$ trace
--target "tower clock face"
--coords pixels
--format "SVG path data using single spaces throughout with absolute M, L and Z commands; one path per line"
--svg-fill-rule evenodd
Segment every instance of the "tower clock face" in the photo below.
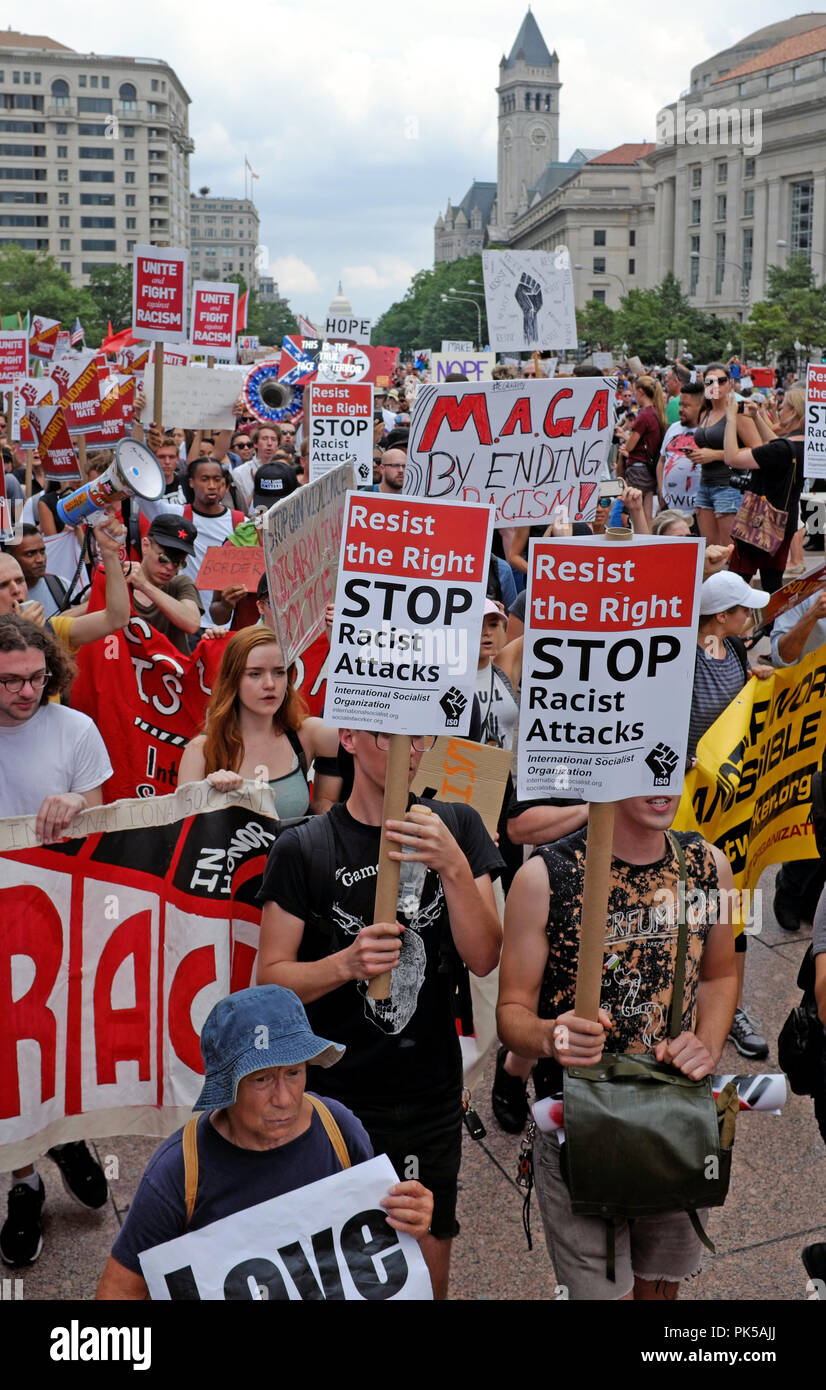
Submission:
M 535 126 L 531 131 L 530 138 L 533 145 L 538 149 L 542 149 L 548 142 L 549 137 L 547 129 L 543 126 Z

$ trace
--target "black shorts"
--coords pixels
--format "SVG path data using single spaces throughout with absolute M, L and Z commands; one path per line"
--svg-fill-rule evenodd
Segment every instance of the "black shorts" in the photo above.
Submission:
M 376 1154 L 387 1153 L 401 1180 L 416 1178 L 434 1194 L 434 1207 L 430 1233 L 438 1239 L 450 1239 L 459 1233 L 456 1210 L 462 1139 L 461 1088 L 453 1085 L 412 1101 L 403 1100 L 383 1106 L 371 1105 L 351 1096 L 342 1099 L 361 1121 L 367 1131 Z

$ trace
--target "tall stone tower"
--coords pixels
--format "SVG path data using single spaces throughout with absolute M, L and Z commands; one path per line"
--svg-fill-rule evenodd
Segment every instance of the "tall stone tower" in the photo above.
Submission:
M 498 228 L 505 232 L 519 212 L 524 210 L 525 190 L 536 185 L 549 162 L 558 160 L 559 138 L 559 99 L 558 58 L 556 53 L 550 54 L 530 8 L 522 23 L 509 55 L 500 61 L 500 80 L 497 92 L 499 100 L 497 217 Z

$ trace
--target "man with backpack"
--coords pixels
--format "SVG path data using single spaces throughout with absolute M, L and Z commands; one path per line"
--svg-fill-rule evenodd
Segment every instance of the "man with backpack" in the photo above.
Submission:
M 37 526 L 26 523 L 22 527 L 22 537 L 14 542 L 7 542 L 4 549 L 16 559 L 22 571 L 27 588 L 27 600 L 41 604 L 46 621 L 62 610 L 68 591 L 68 582 L 59 575 L 47 573 L 47 552 L 45 539 Z
M 454 1014 L 454 997 L 464 981 L 464 966 L 483 977 L 497 965 L 501 936 L 491 881 L 503 864 L 477 813 L 471 807 L 411 799 L 404 822 L 386 822 L 392 855 L 402 861 L 402 886 L 410 869 L 421 871 L 418 887 L 399 890 L 405 922 L 375 922 L 375 896 L 389 736 L 342 728 L 341 743 L 354 760 L 353 785 L 348 800 L 302 826 L 283 831 L 271 849 L 259 896 L 263 906 L 257 978 L 261 984 L 279 983 L 295 991 L 307 1007 L 312 1028 L 340 1038 L 348 1047 L 346 1059 L 326 1087 L 362 1120 L 376 1152 L 387 1152 L 401 1177 L 418 1177 L 435 1195 L 431 1233 L 421 1241 L 437 1300 L 447 1296 L 451 1242 L 458 1229 L 455 1217 L 461 1149 L 462 1064 Z M 387 999 L 370 998 L 369 981 L 392 970 L 391 993 Z M 411 740 L 410 782 L 432 738 L 418 735 Z

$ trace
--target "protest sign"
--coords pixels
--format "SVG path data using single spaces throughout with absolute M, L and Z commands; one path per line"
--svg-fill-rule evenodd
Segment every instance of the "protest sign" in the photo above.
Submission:
M 374 384 L 386 386 L 399 357 L 399 348 L 356 346 L 338 342 L 327 341 L 319 348 L 317 360 L 317 381 L 322 382 L 351 382 L 368 381 Z
M 163 345 L 163 362 L 164 368 L 185 366 L 189 365 L 191 352 L 191 345 L 188 341 L 171 346 Z M 154 343 L 149 350 L 148 361 L 154 366 L 156 359 L 156 347 Z
M 788 583 L 771 595 L 769 603 L 757 615 L 757 626 L 754 631 L 764 629 L 779 616 L 822 590 L 826 581 L 826 564 Z
M 28 377 L 20 377 L 15 380 L 12 393 L 11 438 L 26 448 L 36 448 L 37 440 L 28 417 L 28 409 L 34 405 L 56 404 L 57 386 L 47 377 L 36 378 Z
M 74 446 L 67 427 L 62 407 L 58 405 L 42 405 L 28 407 L 27 417 L 37 440 L 37 450 L 47 479 L 62 482 L 83 481 Z
M 124 348 L 118 355 L 118 362 L 121 370 L 134 375 L 143 374 L 147 368 L 149 362 L 151 347 L 150 343 L 142 342 Z
M 346 497 L 353 484 L 353 470 L 348 464 L 331 470 L 321 478 L 297 490 L 270 508 L 263 519 L 262 541 L 274 626 L 285 663 L 289 664 L 325 633 L 324 608 L 334 598 Z
M 473 343 L 465 340 L 441 340 L 441 354 L 472 354 L 473 350 Z
M 11 501 L 6 495 L 5 470 L 0 469 L 0 541 L 6 541 L 13 538 L 14 530 L 14 519 Z
M 187 335 L 187 284 L 188 252 L 184 249 L 165 248 L 149 245 L 136 245 L 134 252 L 133 275 L 133 306 L 132 333 L 135 338 L 159 342 L 183 342 Z
M 566 507 L 571 519 L 590 521 L 596 514 L 599 480 L 611 443 L 616 382 L 613 378 L 582 378 L 563 383 L 555 380 L 503 380 L 471 386 L 460 383 L 421 386 L 412 415 L 404 489 L 408 495 L 489 503 L 495 507 L 495 526 L 504 527 L 550 522 L 560 504 Z
M 495 351 L 510 352 L 543 349 L 576 348 L 578 344 L 573 283 L 569 257 L 565 254 L 536 251 L 484 251 L 482 255 L 485 296 L 490 345 Z
M 260 340 L 258 336 L 254 335 L 240 335 L 237 340 L 237 349 L 239 353 L 244 352 L 254 352 L 259 350 Z
M 4 1171 L 30 1161 L 53 1143 L 125 1133 L 168 1134 L 187 1119 L 204 1079 L 197 1034 L 210 1008 L 229 993 L 253 985 L 260 915 L 255 899 L 276 825 L 271 788 L 248 783 L 244 792 L 227 797 L 204 782 L 187 785 L 172 796 L 132 800 L 83 812 L 73 824 L 71 841 L 41 846 L 35 839 L 35 816 L 0 820 L 0 909 L 4 928 L 0 942 L 0 1161 Z
M 310 482 L 315 481 L 331 469 L 352 459 L 356 486 L 371 486 L 373 479 L 373 389 L 371 384 L 317 384 L 308 387 L 310 426 L 310 449 L 309 458 Z
M 812 776 L 819 770 L 826 740 L 826 723 L 821 716 L 826 693 L 826 654 L 821 646 L 792 667 L 778 668 L 769 680 L 751 679 L 698 742 L 696 767 L 687 775 L 674 829 L 698 831 L 727 855 L 737 888 L 754 890 L 764 869 L 771 864 L 818 857 L 811 817 Z
M 381 1200 L 399 1179 L 386 1153 L 238 1212 L 140 1253 L 141 1268 L 152 1300 L 272 1301 L 383 1301 L 426 1300 L 432 1298 L 431 1281 L 417 1240 L 388 1226 Z M 278 1154 L 273 1159 L 274 1173 L 278 1167 Z
M 488 506 L 414 500 L 375 493 L 348 493 L 338 578 L 324 718 L 332 724 L 397 734 L 466 732 L 470 720 L 487 577 L 492 518 Z
M 807 368 L 805 418 L 805 451 L 804 472 L 806 477 L 814 479 L 826 477 L 826 365 L 818 365 L 809 363 Z
M 411 788 L 414 794 L 441 801 L 455 802 L 469 805 L 479 813 L 490 835 L 495 837 L 513 756 L 510 750 L 448 736 L 440 736 L 431 750 L 423 755 Z
M 190 366 L 163 366 L 163 412 L 165 420 L 177 422 L 187 428 L 232 429 L 235 423 L 232 408 L 238 396 L 242 393 L 247 374 L 243 367 L 215 373 L 209 373 Z M 145 422 L 154 420 L 155 390 L 154 373 L 147 373 L 143 387 L 146 403 L 142 418 Z
M 491 381 L 496 358 L 493 352 L 475 352 L 471 348 L 460 353 L 433 353 L 431 359 L 431 379 L 436 384 L 444 382 L 450 373 L 461 373 L 467 377 L 469 381 Z
M 703 547 L 693 539 L 644 537 L 625 542 L 560 538 L 530 542 L 519 730 L 517 795 L 525 801 L 549 795 L 605 802 L 660 791 L 672 794 L 682 786 L 695 662 Z
M 241 584 L 250 592 L 254 593 L 264 569 L 264 557 L 262 548 L 258 546 L 221 545 L 207 548 L 195 582 L 199 590 L 219 591 L 231 585 Z
M 190 341 L 193 350 L 201 350 L 215 357 L 228 359 L 236 357 L 235 328 L 238 293 L 238 285 L 233 283 L 202 281 L 194 281 L 193 288 Z
M 53 320 L 42 316 L 33 316 L 31 323 L 29 339 L 29 355 L 37 358 L 49 360 L 54 355 L 61 326 L 60 321 Z
M 669 428 L 663 441 L 662 450 L 664 461 L 662 473 L 662 492 L 666 507 L 694 512 L 696 505 L 696 496 L 701 480 L 701 466 L 691 460 L 686 451 L 695 447 L 693 429 L 677 425 Z
M 369 344 L 372 328 L 372 320 L 349 315 L 329 315 L 326 320 L 324 338 L 332 340 L 342 340 L 360 344 Z
M 28 375 L 28 335 L 25 329 L 24 330 L 0 331 L 0 389 L 7 390 L 12 389 L 15 378 Z
M 87 445 L 101 447 L 113 446 L 125 435 L 132 419 L 135 388 L 135 377 L 115 370 L 98 375 L 101 401 L 99 427 L 85 430 L 84 435 Z
M 606 369 L 613 370 L 613 354 L 609 352 L 592 352 L 592 359 L 593 365 L 602 370 Z
M 85 359 L 81 354 L 71 354 L 54 359 L 47 373 L 55 384 L 68 429 L 71 434 L 84 433 L 87 428 L 92 429 L 99 428 L 101 421 L 101 398 L 98 365 L 94 354 Z

